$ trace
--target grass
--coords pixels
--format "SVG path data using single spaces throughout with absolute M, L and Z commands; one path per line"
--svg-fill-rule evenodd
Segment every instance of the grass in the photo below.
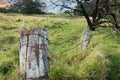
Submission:
M 50 64 L 50 73 L 49 71 L 50 80 L 101 80 L 119 80 L 120 78 L 120 35 L 114 32 L 112 29 L 108 28 L 99 28 L 95 31 L 92 34 L 92 38 L 87 50 L 84 52 L 81 51 L 81 38 L 83 34 L 84 30 L 86 30 L 86 22 L 84 18 L 82 17 L 71 17 L 64 15 L 65 16 L 57 15 L 29 15 L 15 14 L 11 14 L 5 13 L 7 14 L 0 13 L 0 80 L 19 80 L 20 75 L 19 72 L 19 38 L 18 27 L 24 24 L 25 25 L 29 27 L 33 27 L 46 28 L 48 29 L 50 43 L 49 46 L 49 55 L 51 59 Z

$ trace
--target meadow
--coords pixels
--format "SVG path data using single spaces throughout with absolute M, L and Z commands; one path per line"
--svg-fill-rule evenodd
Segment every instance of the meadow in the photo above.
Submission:
M 87 28 L 86 26 L 87 26 L 85 19 L 82 17 L 71 17 L 68 15 L 29 15 L 17 14 L 9 13 L 11 14 L 5 13 L 0 13 L 0 80 L 19 80 L 20 76 L 19 67 L 19 42 L 20 36 L 18 32 L 21 25 L 25 25 L 29 28 L 30 27 L 48 28 L 49 38 L 49 48 L 50 66 L 49 77 L 50 75 L 50 80 L 119 80 L 120 78 L 120 34 L 117 33 L 110 28 L 111 27 L 105 28 L 99 28 L 92 32 L 92 38 L 87 50 L 84 52 L 82 52 L 81 47 L 82 36 Z

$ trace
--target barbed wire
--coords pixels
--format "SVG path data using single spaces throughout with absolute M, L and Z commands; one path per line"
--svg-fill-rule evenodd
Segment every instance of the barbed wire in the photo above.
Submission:
M 21 78 L 18 76 L 0 76 L 0 78 L 10 78 L 8 77 L 13 78 L 19 78 L 17 77 Z
M 57 45 L 61 45 L 71 42 L 73 42 L 73 39 L 75 40 L 79 40 L 81 38 L 77 36 L 74 38 L 71 38 L 71 39 L 60 42 L 59 43 L 53 42 L 49 40 L 49 44 L 51 45 L 52 44 Z M 74 40 L 74 42 L 75 42 L 75 41 Z
M 80 41 L 79 43 L 72 47 L 63 51 L 56 53 L 58 54 L 62 54 L 72 50 L 77 47 L 82 43 Z M 51 51 L 50 53 L 52 53 Z M 54 53 L 54 52 L 53 51 L 53 53 Z
M 7 80 L 5 79 L 9 80 L 13 79 L 11 80 L 17 80 L 15 79 L 20 80 L 22 78 L 19 76 L 0 76 L 0 79 L 4 79 Z M 99 76 L 97 75 L 92 75 L 90 76 L 79 76 L 80 79 L 84 79 L 93 80 L 97 80 L 95 79 Z M 74 77 L 70 76 L 72 77 L 67 77 L 67 76 L 64 78 L 70 78 L 74 79 Z

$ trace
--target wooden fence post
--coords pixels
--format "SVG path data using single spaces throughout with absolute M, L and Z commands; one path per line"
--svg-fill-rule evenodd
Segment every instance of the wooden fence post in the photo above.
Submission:
M 46 29 L 42 29 L 36 28 L 34 29 L 32 29 L 28 32 L 30 33 L 23 31 L 25 32 L 22 32 L 20 40 L 19 56 L 20 58 L 20 69 L 22 80 L 49 80 L 48 74 L 49 68 L 48 53 L 48 34 Z
M 89 43 L 92 35 L 92 31 L 90 30 L 86 30 L 84 33 L 83 37 L 82 38 L 82 51 L 84 52 L 86 50 Z

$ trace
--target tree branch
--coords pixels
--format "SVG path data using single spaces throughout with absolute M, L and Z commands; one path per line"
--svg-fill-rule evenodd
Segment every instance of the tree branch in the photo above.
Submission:
M 109 4 L 112 6 L 120 6 L 120 2 L 116 3 Z
M 96 19 L 98 10 L 98 6 L 99 0 L 97 0 L 95 6 L 93 10 L 93 13 L 92 16 L 94 22 Z
M 111 21 L 100 21 L 98 22 L 94 22 L 93 25 L 95 26 L 106 23 L 111 23 Z
M 60 7 L 66 8 L 71 10 L 78 11 L 82 13 L 83 13 L 83 11 L 78 9 L 75 9 L 71 7 L 64 5 L 60 5 L 55 3 L 57 2 L 52 2 L 51 0 L 51 3 L 55 5 L 57 7 L 58 6 L 62 6 Z
M 94 30 L 93 26 L 92 25 L 91 21 L 83 5 L 84 4 L 80 4 L 82 3 L 78 0 L 76 0 L 79 5 L 81 8 L 83 12 L 83 14 L 85 18 L 86 19 L 90 30 Z

